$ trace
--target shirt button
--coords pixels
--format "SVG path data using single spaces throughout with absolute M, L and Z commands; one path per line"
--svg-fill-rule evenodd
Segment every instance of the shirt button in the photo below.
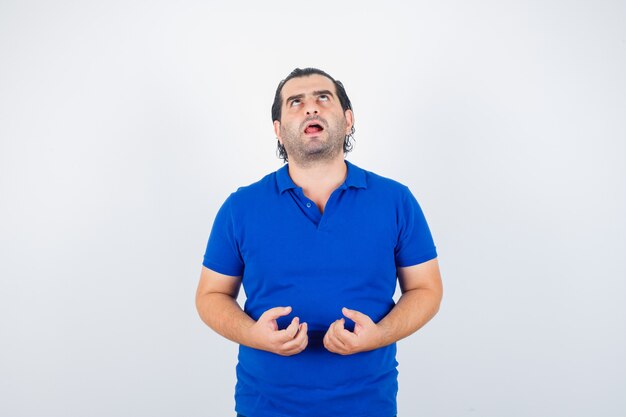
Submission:
M 306 204 L 307 208 L 310 208 L 312 206 L 310 202 L 307 202 Z

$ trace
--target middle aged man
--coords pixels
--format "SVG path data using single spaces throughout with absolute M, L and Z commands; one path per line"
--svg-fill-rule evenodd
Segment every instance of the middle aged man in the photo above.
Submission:
M 396 413 L 397 375 L 396 342 L 418 330 L 437 313 L 442 295 L 442 287 L 435 246 L 420 206 L 406 186 L 357 167 L 343 159 L 351 146 L 354 118 L 350 101 L 342 84 L 320 69 L 295 69 L 277 88 L 272 114 L 280 154 L 289 163 L 255 183 L 239 189 L 227 199 L 217 214 L 206 249 L 195 303 L 204 322 L 221 335 L 240 344 L 235 397 L 237 413 L 250 417 L 286 417 L 299 416 L 322 417 L 393 417 Z M 235 302 L 242 283 L 247 296 L 244 310 Z M 403 294 L 396 305 L 393 300 L 397 279 Z

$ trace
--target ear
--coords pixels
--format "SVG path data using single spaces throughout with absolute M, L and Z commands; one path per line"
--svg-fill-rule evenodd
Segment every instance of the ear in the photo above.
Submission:
M 346 135 L 349 134 L 354 124 L 354 116 L 352 110 L 348 109 L 344 112 L 344 113 L 347 124 L 346 129 Z
M 273 124 L 276 137 L 282 145 L 282 139 L 280 133 L 280 122 L 278 121 L 274 121 Z

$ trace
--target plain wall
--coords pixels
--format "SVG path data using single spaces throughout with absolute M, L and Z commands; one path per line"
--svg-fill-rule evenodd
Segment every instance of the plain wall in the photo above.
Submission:
M 441 311 L 425 328 L 399 343 L 399 416 L 626 416 L 626 325 L 626 220 L 626 4 L 622 1 L 519 1 L 359 2 L 63 1 L 57 2 L 0 0 L 0 416 L 233 416 L 236 345 L 211 332 L 198 318 L 193 301 L 206 242 L 215 213 L 229 193 L 279 168 L 269 108 L 277 85 L 294 67 L 316 66 L 343 81 L 355 109 L 356 145 L 348 159 L 359 166 L 407 184 L 422 205 L 437 244 L 445 291 Z

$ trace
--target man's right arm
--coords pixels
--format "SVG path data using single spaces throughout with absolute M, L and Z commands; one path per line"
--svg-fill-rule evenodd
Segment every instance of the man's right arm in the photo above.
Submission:
M 202 320 L 217 333 L 234 342 L 257 349 L 269 351 L 284 356 L 294 355 L 304 350 L 308 343 L 307 323 L 299 323 L 299 319 L 295 317 L 286 329 L 278 330 L 276 319 L 291 313 L 291 307 L 276 307 L 268 310 L 261 315 L 258 321 L 254 320 L 243 311 L 236 300 L 241 284 L 241 277 L 223 275 L 203 266 L 196 294 L 196 308 Z

